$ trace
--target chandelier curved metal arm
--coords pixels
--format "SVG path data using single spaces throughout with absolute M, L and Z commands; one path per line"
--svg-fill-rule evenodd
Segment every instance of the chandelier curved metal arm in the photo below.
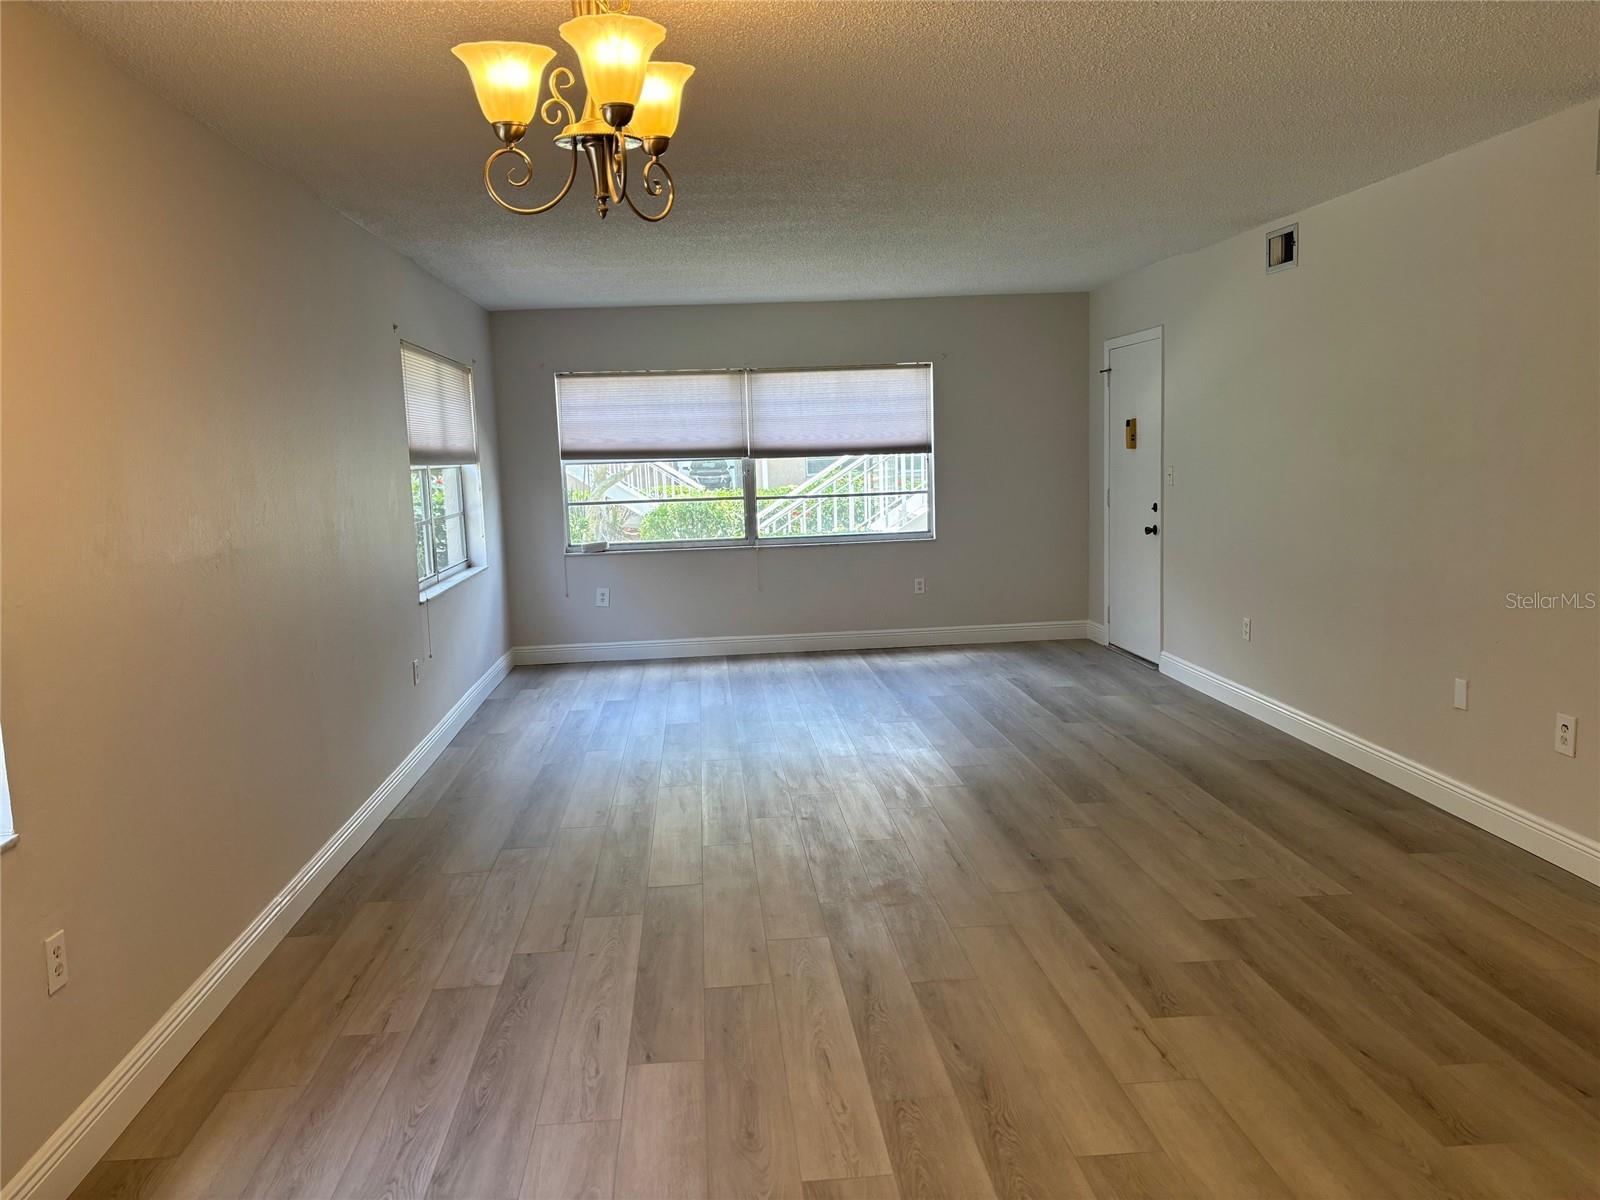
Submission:
M 695 69 L 687 63 L 654 61 L 651 54 L 667 32 L 660 24 L 629 14 L 629 0 L 572 0 L 574 17 L 559 28 L 562 38 L 578 53 L 588 94 L 580 115 L 564 92 L 577 82 L 573 70 L 558 65 L 547 75 L 548 95 L 540 104 L 541 79 L 556 51 L 547 46 L 521 42 L 474 42 L 457 44 L 452 51 L 466 66 L 483 113 L 501 143 L 485 160 L 482 179 L 490 198 L 505 211 L 524 217 L 548 212 L 566 198 L 576 180 L 580 157 L 589 163 L 598 215 L 605 218 L 610 208 L 625 203 L 638 218 L 653 223 L 664 219 L 674 206 L 675 186 L 671 173 L 661 161 L 677 127 L 684 85 Z M 515 204 L 497 189 L 495 163 L 510 158 L 499 185 L 516 190 L 529 186 L 534 174 L 534 160 L 522 144 L 536 115 L 545 125 L 561 127 L 555 143 L 572 154 L 567 179 L 553 198 L 531 207 Z M 629 191 L 629 152 L 641 148 L 646 159 L 633 187 L 660 204 L 657 211 L 646 211 Z
M 503 180 L 509 187 L 522 188 L 530 184 L 534 171 L 532 157 L 519 145 L 527 132 L 527 126 L 499 122 L 494 129 L 505 144 L 490 153 L 483 167 L 484 188 L 502 209 L 519 216 L 539 215 L 555 207 L 566 197 L 576 179 L 580 157 L 587 157 L 594 175 L 596 204 L 599 215 L 604 218 L 611 207 L 625 203 L 640 218 L 654 224 L 669 215 L 676 194 L 670 171 L 659 161 L 670 140 L 666 137 L 637 138 L 614 126 L 612 132 L 583 134 L 570 137 L 571 160 L 567 179 L 557 194 L 547 202 L 532 207 L 516 206 L 496 191 L 493 170 L 495 162 L 508 155 L 516 159 Z M 563 91 L 576 81 L 567 67 L 556 67 L 548 81 L 550 94 L 539 107 L 539 117 L 547 125 L 573 127 L 579 118 Z M 628 150 L 642 144 L 648 157 L 639 180 L 646 194 L 653 198 L 667 197 L 661 210 L 653 214 L 642 210 L 629 193 Z
M 552 126 L 572 125 L 577 119 L 573 106 L 562 92 L 573 85 L 575 78 L 570 69 L 564 66 L 557 66 L 550 74 L 548 81 L 549 95 L 540 107 L 540 116 L 545 123 Z
M 483 172 L 484 185 L 491 198 L 506 211 L 523 216 L 537 215 L 553 208 L 565 198 L 576 179 L 579 156 L 577 146 L 572 147 L 568 177 L 558 193 L 546 203 L 531 207 L 522 207 L 508 202 L 495 189 L 492 171 L 495 162 L 503 156 L 511 155 L 520 160 L 522 169 L 520 179 L 516 174 L 515 164 L 507 174 L 505 182 L 511 187 L 522 188 L 530 184 L 533 174 L 532 158 L 517 144 L 525 134 L 526 127 L 509 126 L 496 131 L 507 143 L 492 152 L 485 161 Z M 557 67 L 549 76 L 549 96 L 540 107 L 540 117 L 548 126 L 569 125 L 577 118 L 572 106 L 562 93 L 562 89 L 571 86 L 575 79 L 567 67 Z
M 533 176 L 533 164 L 530 156 L 516 144 L 499 147 L 490 154 L 484 165 L 483 175 L 485 188 L 492 199 L 506 211 L 523 216 L 537 215 L 553 208 L 565 198 L 576 179 L 579 160 L 577 147 L 572 148 L 569 173 L 559 192 L 549 201 L 533 207 L 523 207 L 512 204 L 497 193 L 492 174 L 493 165 L 501 156 L 512 155 L 521 160 L 522 170 L 520 178 L 516 174 L 515 166 L 507 173 L 506 182 L 509 186 L 519 188 L 527 186 Z
M 654 223 L 664 219 L 671 211 L 675 197 L 674 183 L 670 172 L 657 156 L 651 155 L 641 173 L 640 179 L 646 193 L 653 197 L 665 196 L 665 202 L 659 212 L 652 214 L 642 211 L 625 192 L 624 199 L 635 215 L 648 222 Z M 657 171 L 662 178 L 652 177 Z

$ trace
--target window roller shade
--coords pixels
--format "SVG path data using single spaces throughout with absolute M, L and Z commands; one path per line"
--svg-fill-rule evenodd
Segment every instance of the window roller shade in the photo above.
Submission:
M 865 452 L 924 453 L 932 450 L 931 366 L 925 365 L 817 370 L 754 371 L 749 376 L 751 454 L 755 457 L 793 457 Z
M 632 459 L 678 460 L 696 458 L 743 458 L 747 452 L 743 379 L 739 371 L 586 375 L 561 375 L 556 382 L 562 459 L 600 461 Z
M 407 344 L 402 344 L 401 350 L 404 398 L 411 464 L 418 466 L 477 464 L 478 458 L 470 370 L 462 365 Z

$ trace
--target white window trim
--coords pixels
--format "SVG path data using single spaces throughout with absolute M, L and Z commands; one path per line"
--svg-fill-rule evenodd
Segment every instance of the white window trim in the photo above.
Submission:
M 418 604 L 425 604 L 462 583 L 487 571 L 488 566 L 485 562 L 474 565 L 467 565 L 460 569 L 454 570 L 441 580 L 419 591 Z
M 768 550 L 778 548 L 810 548 L 881 544 L 896 542 L 930 542 L 938 540 L 933 533 L 914 532 L 899 534 L 836 535 L 820 538 L 804 539 L 800 538 L 762 539 L 753 543 L 743 539 L 700 541 L 637 543 L 610 543 L 605 550 L 585 551 L 569 544 L 563 552 L 570 557 L 594 557 L 617 554 L 645 554 L 663 551 L 675 552 L 704 550 L 727 551 Z
M 462 473 L 462 511 L 466 552 L 465 560 L 443 572 L 418 580 L 419 603 L 424 603 L 468 579 L 482 573 L 488 567 L 486 515 L 483 499 L 482 472 L 479 464 L 437 464 L 434 466 L 457 467 Z M 431 470 L 435 467 L 412 464 L 409 468 L 407 479 L 409 492 L 410 472 Z M 413 514 L 413 557 L 417 522 Z
M 447 508 L 443 516 L 435 517 L 431 513 L 420 521 L 413 516 L 414 534 L 426 527 L 429 535 L 424 543 L 428 548 L 428 558 L 432 561 L 435 525 L 459 518 L 462 524 L 463 560 L 440 570 L 418 578 L 419 590 L 426 591 L 434 588 L 473 566 L 472 548 L 470 544 L 467 492 L 469 482 L 465 466 L 461 464 L 413 465 L 408 476 L 408 482 L 419 473 L 423 476 L 424 509 L 431 510 L 431 490 L 428 477 L 435 471 L 457 470 L 457 496 L 461 507 L 453 512 Z

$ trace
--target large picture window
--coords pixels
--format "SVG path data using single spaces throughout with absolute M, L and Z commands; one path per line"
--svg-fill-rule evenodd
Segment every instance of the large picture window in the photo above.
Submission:
M 886 367 L 790 370 L 557 375 L 556 384 L 569 549 L 603 543 L 610 549 L 813 543 L 928 538 L 934 534 L 931 367 L 927 363 Z

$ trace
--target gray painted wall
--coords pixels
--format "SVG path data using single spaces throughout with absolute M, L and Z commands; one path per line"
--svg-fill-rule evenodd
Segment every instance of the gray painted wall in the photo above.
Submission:
M 4 483 L 3 722 L 19 841 L 0 866 L 4 930 L 0 1177 L 8 1178 L 505 650 L 487 320 L 484 311 L 103 62 L 54 18 L 28 5 L 3 5 L 3 305 Z M 464 582 L 431 605 L 433 658 L 414 689 L 410 660 L 427 656 L 427 632 L 417 596 L 396 324 L 407 338 L 464 361 L 476 358 L 493 568 Z M 42 938 L 66 929 L 72 982 L 56 996 L 45 997 Z M 96 131 L 89 176 L 83 143 L 70 130 Z
M 502 460 L 513 645 L 524 645 L 1082 619 L 1087 616 L 1087 298 L 1080 294 L 829 303 L 508 312 L 491 314 Z M 565 557 L 553 376 L 560 371 L 841 365 L 926 360 L 934 363 L 937 541 L 892 544 L 699 550 Z M 610 608 L 593 607 L 596 586 L 611 587 Z M 912 595 L 915 576 L 927 578 L 927 595 Z
M 1163 261 L 1096 290 L 1092 297 L 1092 592 L 1097 613 L 1102 602 L 1102 395 L 1097 375 L 1105 339 L 1157 325 L 1165 326 L 1165 457 L 1176 473 L 1165 498 L 1165 649 L 1591 838 L 1600 835 L 1600 610 L 1507 608 L 1505 593 L 1600 591 L 1600 243 L 1595 166 L 1596 103 L 1590 102 L 1192 254 Z M 1304 260 L 1291 271 L 1264 274 L 1264 232 L 1298 220 Z M 1556 712 L 1579 715 L 1578 757 L 1565 759 L 1552 749 Z M 1452 709 L 1454 677 L 1471 679 L 1469 710 Z M 1241 640 L 1241 617 L 1252 618 L 1252 641 Z
M 4 929 L 0 1177 L 8 1177 L 504 649 L 530 644 L 1100 618 L 1099 376 L 1102 339 L 1158 323 L 1167 326 L 1167 453 L 1178 474 L 1166 510 L 1168 649 L 1581 832 L 1597 833 L 1600 619 L 1594 611 L 1508 611 L 1504 592 L 1597 587 L 1600 278 L 1591 103 L 1300 214 L 1305 264 L 1265 278 L 1259 231 L 1143 270 L 1086 295 L 504 313 L 492 317 L 101 62 L 52 19 L 24 5 L 3 7 L 4 489 L 3 709 L 20 844 L 0 868 Z M 926 359 L 936 365 L 937 542 L 564 557 L 552 377 L 559 370 L 832 365 Z M 428 633 L 415 597 L 395 325 L 411 340 L 477 364 L 493 569 L 444 594 L 431 608 L 433 659 L 414 690 L 409 660 L 425 656 Z M 70 932 L 72 985 L 45 999 L 39 942 L 61 926 Z M 1577 760 L 1549 750 L 1555 710 L 1582 717 Z M 71 128 L 97 129 L 94 166 L 116 189 L 74 187 L 86 160 Z M 1450 679 L 1473 678 L 1471 711 L 1449 709 Z

